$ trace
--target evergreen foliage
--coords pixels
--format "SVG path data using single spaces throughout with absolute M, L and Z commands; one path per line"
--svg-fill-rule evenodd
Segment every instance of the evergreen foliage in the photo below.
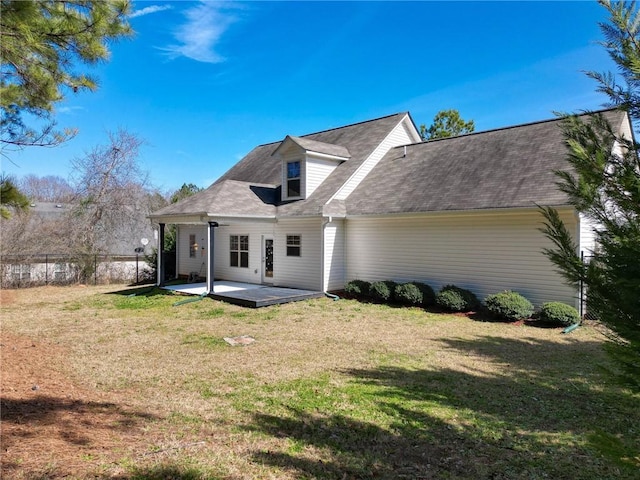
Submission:
M 128 0 L 106 0 L 89 2 L 82 0 L 2 0 L 0 20 L 0 58 L 1 62 L 0 81 L 0 127 L 2 131 L 1 144 L 3 148 L 8 146 L 21 147 L 29 145 L 52 146 L 60 143 L 76 133 L 72 130 L 56 131 L 52 117 L 54 104 L 64 99 L 64 91 L 96 90 L 96 80 L 85 74 L 75 72 L 78 64 L 92 65 L 109 58 L 108 42 L 132 34 L 128 22 L 129 4 Z M 24 114 L 48 122 L 39 130 L 29 127 L 25 121 Z
M 530 301 L 517 292 L 509 291 L 505 291 L 487 296 L 484 301 L 486 307 L 493 315 L 502 320 L 513 321 L 530 318 L 534 311 L 534 307 Z
M 397 284 L 392 281 L 379 281 L 371 283 L 369 290 L 369 296 L 376 300 L 386 302 L 394 299 L 393 298 L 394 292 Z
M 0 216 L 5 219 L 11 218 L 11 210 L 26 210 L 29 206 L 30 203 L 28 198 L 17 188 L 13 179 L 3 175 L 0 179 Z
M 635 386 L 640 384 L 640 263 L 640 147 L 633 139 L 624 137 L 599 113 L 585 119 L 574 115 L 566 117 L 562 123 L 569 153 L 567 159 L 573 172 L 558 172 L 560 190 L 567 194 L 570 204 L 599 227 L 593 231 L 598 247 L 584 264 L 570 233 L 554 208 L 540 207 L 545 220 L 543 232 L 555 245 L 544 252 L 568 282 L 576 287 L 581 282 L 587 287 L 589 312 L 595 315 L 614 332 L 613 338 L 621 345 L 616 358 L 627 371 L 636 373 Z M 612 3 L 607 0 L 599 0 L 610 15 L 609 24 L 601 25 L 606 40 L 603 44 L 619 69 L 619 77 L 609 73 L 589 73 L 599 84 L 598 90 L 609 95 L 612 104 L 628 112 L 634 121 L 638 121 L 640 112 L 640 21 L 635 2 Z
M 559 302 L 547 302 L 542 305 L 539 314 L 540 321 L 554 325 L 565 326 L 569 326 L 580 322 L 580 317 L 577 310 L 569 305 Z
M 481 304 L 474 293 L 466 289 L 452 285 L 445 285 L 436 296 L 435 301 L 436 305 L 446 310 L 454 312 L 467 312 L 475 309 Z
M 400 303 L 407 305 L 421 305 L 423 302 L 423 294 L 421 290 L 413 283 L 404 283 L 396 286 L 394 294 L 394 298 Z
M 346 294 L 358 297 L 365 297 L 369 295 L 370 283 L 366 281 L 360 280 L 353 280 L 346 283 L 344 289 Z
M 431 306 L 435 304 L 435 293 L 432 287 L 426 283 L 418 282 L 410 282 L 414 285 L 419 289 L 422 295 L 422 305 L 426 307 Z
M 467 121 L 463 120 L 458 111 L 454 109 L 440 111 L 436 114 L 431 125 L 427 128 L 424 124 L 420 126 L 420 135 L 425 141 L 457 136 L 463 134 L 474 132 L 475 125 L 473 120 Z

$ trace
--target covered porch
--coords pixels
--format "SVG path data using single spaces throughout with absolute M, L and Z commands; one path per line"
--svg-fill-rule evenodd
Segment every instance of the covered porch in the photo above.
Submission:
M 211 290 L 205 282 L 186 284 L 163 286 L 163 288 L 181 293 L 193 295 L 206 295 L 211 298 L 233 304 L 253 308 L 261 307 L 323 297 L 323 292 L 318 291 L 271 286 L 228 281 L 214 281 Z

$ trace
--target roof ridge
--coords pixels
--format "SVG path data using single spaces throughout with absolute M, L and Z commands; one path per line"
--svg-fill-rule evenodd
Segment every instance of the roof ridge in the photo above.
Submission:
M 356 122 L 349 124 L 341 126 L 318 131 L 302 135 L 296 135 L 286 134 L 284 138 L 286 138 L 286 136 L 302 138 L 310 136 L 328 132 L 356 126 L 378 121 L 396 116 L 405 115 L 409 115 L 410 117 L 410 112 L 404 111 L 367 120 Z M 282 140 L 278 140 L 261 144 L 254 147 L 254 149 L 268 146 L 277 144 L 282 142 Z
M 407 115 L 409 114 L 408 110 L 403 112 L 397 112 L 393 114 L 385 115 L 380 117 L 362 121 L 356 122 L 349 124 L 337 127 L 327 129 L 307 134 L 300 136 L 301 138 L 319 134 L 341 129 L 346 128 L 357 126 L 378 121 L 396 116 L 403 115 Z
M 457 138 L 465 137 L 501 131 L 505 131 L 511 129 L 519 128 L 559 121 L 564 117 L 558 115 L 558 117 L 512 125 L 485 130 L 471 132 L 449 137 L 440 138 L 409 144 L 405 146 L 417 145 L 442 141 L 450 140 Z M 619 107 L 611 107 L 595 110 L 586 110 L 581 113 L 576 114 L 570 113 L 560 115 L 568 116 L 575 115 L 580 116 L 584 116 L 619 110 L 622 111 Z

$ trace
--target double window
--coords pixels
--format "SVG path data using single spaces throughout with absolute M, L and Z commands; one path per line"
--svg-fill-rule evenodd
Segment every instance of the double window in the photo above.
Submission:
M 287 256 L 301 257 L 301 235 L 286 235 L 286 246 Z
M 299 161 L 287 162 L 287 197 L 301 197 L 301 162 Z
M 234 267 L 249 268 L 249 235 L 230 235 L 230 266 Z

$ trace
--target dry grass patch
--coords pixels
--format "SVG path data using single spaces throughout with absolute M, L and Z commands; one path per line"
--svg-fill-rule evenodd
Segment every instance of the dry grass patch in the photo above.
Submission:
M 14 292 L 12 302 L 2 303 L 2 331 L 16 338 L 45 343 L 60 352 L 37 368 L 55 365 L 55 371 L 80 393 L 74 395 L 112 405 L 106 410 L 92 413 L 114 415 L 104 438 L 87 437 L 81 449 L 70 435 L 48 449 L 25 434 L 24 448 L 37 448 L 60 459 L 68 456 L 75 462 L 72 470 L 58 464 L 46 470 L 48 476 L 143 478 L 470 478 L 632 478 L 636 474 L 640 426 L 637 410 L 638 398 L 608 381 L 602 369 L 612 367 L 602 351 L 603 337 L 592 328 L 581 328 L 569 335 L 561 335 L 559 330 L 476 322 L 460 316 L 430 314 L 424 311 L 322 299 L 252 310 L 208 300 L 172 307 L 179 295 L 156 290 L 135 296 L 116 287 L 63 288 L 47 287 Z M 47 464 L 32 468 L 20 463 L 17 455 L 2 472 L 17 478 L 31 478 Z M 249 334 L 256 342 L 246 347 L 229 347 L 222 338 Z M 118 415 L 133 417 L 132 429 L 118 430 Z M 3 429 L 3 444 L 16 445 L 15 430 Z M 3 401 L 16 380 L 3 377 Z M 17 416 L 8 421 L 35 435 Z M 73 402 L 66 411 L 91 416 L 92 410 L 74 409 Z M 64 399 L 65 391 L 54 391 L 51 396 Z M 67 421 L 53 416 L 52 425 Z M 30 393 L 22 388 L 19 394 L 28 399 Z

